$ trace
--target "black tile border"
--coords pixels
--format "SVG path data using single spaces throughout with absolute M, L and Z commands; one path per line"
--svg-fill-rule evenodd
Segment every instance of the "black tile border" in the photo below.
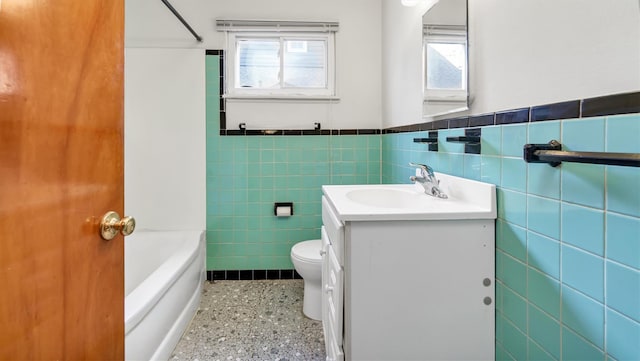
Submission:
M 381 130 L 379 129 L 358 129 L 358 135 L 377 135 L 381 134 Z
M 640 113 L 640 92 L 621 93 L 589 98 L 574 100 L 500 111 L 478 115 L 440 119 L 432 122 L 407 125 L 382 129 L 338 129 L 296 130 L 281 129 L 269 130 L 252 130 L 226 129 L 226 121 L 225 100 L 222 96 L 224 87 L 224 50 L 207 49 L 204 54 L 219 56 L 220 66 L 220 136 L 253 136 L 276 135 L 290 136 L 327 135 L 374 135 L 461 128 L 511 124 L 601 116 Z
M 327 129 L 317 130 L 301 130 L 297 129 L 293 130 L 286 129 L 268 130 L 258 130 L 236 129 L 221 129 L 219 133 L 222 136 L 298 136 L 321 135 L 379 135 L 383 132 L 379 129 L 335 129 L 331 130 Z
M 489 114 L 474 116 L 469 117 L 469 126 L 472 127 L 487 126 L 496 124 L 495 123 L 495 113 L 490 113 L 492 114 Z
M 531 108 L 531 122 L 550 120 L 555 120 L 576 118 L 580 118 L 580 101 L 578 100 L 571 101 L 537 106 Z
M 302 130 L 302 135 L 328 135 L 330 134 L 330 130 Z
M 382 134 L 390 134 L 421 131 L 436 129 L 450 129 L 459 128 L 468 120 L 468 127 L 477 127 L 547 121 L 605 116 L 640 113 L 640 92 L 614 94 L 605 96 L 547 104 L 501 111 L 479 115 L 438 120 L 428 123 L 421 123 L 388 128 L 382 130 Z
M 462 117 L 464 118 L 459 118 L 449 119 L 449 121 L 448 125 L 450 129 L 457 128 L 465 128 L 469 126 L 469 117 Z
M 587 117 L 634 113 L 640 112 L 640 92 L 630 93 L 591 98 L 583 100 L 581 106 L 581 113 L 582 117 Z
M 357 135 L 358 133 L 357 129 L 341 129 L 339 134 L 344 135 Z
M 530 108 L 523 108 L 525 109 L 520 109 L 504 111 L 499 112 L 495 113 L 495 124 L 498 125 L 520 123 L 524 123 L 529 121 Z
M 303 279 L 294 269 L 283 269 L 279 270 L 206 270 L 206 277 L 208 281 L 225 280 L 267 280 L 290 279 Z
M 449 128 L 449 123 L 448 119 L 443 119 L 445 120 L 439 120 L 432 122 L 433 124 L 433 128 L 434 130 L 447 129 Z

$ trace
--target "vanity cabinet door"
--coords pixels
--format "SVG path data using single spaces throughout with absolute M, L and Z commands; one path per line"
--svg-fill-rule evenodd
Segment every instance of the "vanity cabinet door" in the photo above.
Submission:
M 343 361 L 344 355 L 342 347 L 343 335 L 342 331 L 343 313 L 343 271 L 335 254 L 325 227 L 321 227 L 322 247 L 322 318 L 326 349 L 327 356 L 327 360 L 334 361 Z
M 334 335 L 339 336 L 337 342 L 340 347 L 342 344 L 343 315 L 343 272 L 342 268 L 339 264 L 336 256 L 333 247 L 329 247 L 327 254 L 328 260 L 328 278 L 324 291 L 327 296 L 328 304 L 328 319 Z
M 337 345 L 336 339 L 341 339 L 341 337 L 337 337 L 330 332 L 326 338 L 333 341 L 327 343 L 326 347 L 327 357 L 326 361 L 344 361 L 344 353 L 341 347 Z
M 344 355 L 342 347 L 343 341 L 343 271 L 331 246 L 330 246 L 326 255 L 327 259 L 327 279 L 324 287 L 323 292 L 327 300 L 326 307 L 326 318 L 322 320 L 326 335 L 326 342 L 327 360 L 343 361 Z
M 489 361 L 495 359 L 494 264 L 495 240 L 493 220 L 458 220 L 444 221 L 351 222 L 347 224 L 347 244 L 345 266 L 345 312 L 344 348 L 347 358 L 352 361 L 389 360 L 464 360 Z
M 323 195 L 322 200 L 322 216 L 323 224 L 325 228 L 330 242 L 333 248 L 340 265 L 344 265 L 344 223 L 338 218 L 331 205 Z
M 321 294 L 322 300 L 322 319 L 323 329 L 325 337 L 325 344 L 328 345 L 330 340 L 328 336 L 329 334 L 329 301 L 328 294 L 323 290 L 328 286 L 329 272 L 329 258 L 327 253 L 330 246 L 330 241 L 327 234 L 326 230 L 323 225 L 321 228 L 322 250 L 321 248 L 322 264 L 322 290 Z M 328 346 L 327 349 L 328 352 Z

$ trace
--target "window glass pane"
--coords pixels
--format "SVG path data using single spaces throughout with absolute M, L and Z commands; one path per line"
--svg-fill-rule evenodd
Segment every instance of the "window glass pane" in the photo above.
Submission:
M 466 80 L 464 76 L 466 72 L 465 66 L 466 62 L 465 45 L 458 43 L 427 43 L 426 62 L 426 70 L 427 89 L 440 89 L 463 90 L 466 88 Z
M 239 72 L 236 87 L 247 88 L 279 88 L 280 52 L 280 44 L 279 40 L 239 40 L 237 44 L 238 68 Z
M 327 84 L 326 53 L 326 43 L 322 40 L 284 40 L 284 67 L 283 71 L 284 87 L 293 88 L 326 88 Z

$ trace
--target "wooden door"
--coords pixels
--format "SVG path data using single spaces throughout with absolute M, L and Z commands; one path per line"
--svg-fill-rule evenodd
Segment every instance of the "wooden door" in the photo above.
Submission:
M 124 290 L 123 239 L 120 235 L 110 241 L 101 240 L 96 225 L 107 210 L 123 213 L 123 0 L 0 0 L 0 288 L 0 360 L 27 360 L 31 359 L 116 360 L 124 358 Z

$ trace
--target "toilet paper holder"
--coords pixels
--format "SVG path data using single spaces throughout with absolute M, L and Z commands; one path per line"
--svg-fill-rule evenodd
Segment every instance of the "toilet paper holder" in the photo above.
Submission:
M 293 209 L 293 202 L 275 202 L 274 205 L 274 215 L 278 217 L 288 217 L 293 215 L 294 214 Z

